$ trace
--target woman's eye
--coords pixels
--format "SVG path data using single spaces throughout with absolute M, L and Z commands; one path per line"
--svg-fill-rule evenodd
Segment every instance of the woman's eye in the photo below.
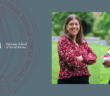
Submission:
M 74 26 L 72 25 L 76 25 L 76 26 L 80 24 L 76 23 L 76 24 L 71 23 L 68 25 Z
M 76 25 L 78 25 L 77 22 Z
M 69 25 L 74 25 L 72 23 Z

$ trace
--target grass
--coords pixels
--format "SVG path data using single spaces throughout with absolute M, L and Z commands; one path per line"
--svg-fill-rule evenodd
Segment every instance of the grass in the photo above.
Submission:
M 89 80 L 90 84 L 108 84 L 109 78 L 109 73 L 108 75 L 109 71 L 109 68 L 104 68 L 103 64 L 102 66 L 102 61 L 103 57 L 106 52 L 106 51 L 108 48 L 108 46 L 104 45 L 100 45 L 96 43 L 89 43 L 89 45 L 97 56 L 97 60 L 95 64 L 91 65 L 88 66 L 89 73 L 92 75 L 89 77 Z M 57 84 L 57 81 L 59 73 L 60 68 L 59 65 L 59 61 L 57 49 L 57 42 L 52 42 L 52 84 Z

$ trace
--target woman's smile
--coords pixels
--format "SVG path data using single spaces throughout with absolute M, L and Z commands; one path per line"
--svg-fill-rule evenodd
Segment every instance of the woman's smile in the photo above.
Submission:
M 80 25 L 77 19 L 72 19 L 68 24 L 66 27 L 68 31 L 69 34 L 73 36 L 76 36 L 78 33 L 80 29 Z

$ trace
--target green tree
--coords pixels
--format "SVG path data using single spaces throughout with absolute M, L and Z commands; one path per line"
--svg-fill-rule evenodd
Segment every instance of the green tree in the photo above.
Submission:
M 110 29 L 110 12 L 101 12 L 101 14 L 100 14 L 100 39 L 105 39 L 105 38 L 108 38 L 108 36 L 110 37 L 110 35 L 108 34 Z M 108 35 L 108 36 L 107 35 Z

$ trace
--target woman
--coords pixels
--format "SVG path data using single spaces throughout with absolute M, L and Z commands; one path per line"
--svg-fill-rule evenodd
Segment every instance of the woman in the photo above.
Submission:
M 106 69 L 107 68 L 110 67 L 110 48 L 106 51 L 108 52 L 104 55 L 102 63 Z
M 104 55 L 102 64 L 103 64 L 105 68 L 109 68 L 110 66 L 110 48 L 109 48 L 107 53 L 105 54 L 107 55 Z M 110 83 L 110 78 L 108 83 L 109 85 Z
M 69 15 L 66 20 L 64 30 L 64 35 L 59 39 L 58 44 L 58 50 L 59 58 L 60 68 L 58 80 L 58 84 L 89 84 L 89 78 L 90 74 L 89 74 L 87 66 L 95 63 L 97 58 L 96 54 L 95 54 L 89 46 L 85 39 L 83 38 L 82 37 L 83 34 L 81 22 L 78 17 L 79 16 L 77 16 L 73 14 L 74 15 Z
M 110 59 L 107 59 L 104 63 L 104 64 L 106 67 L 107 68 L 108 67 L 109 69 L 110 65 Z M 108 83 L 109 85 L 110 83 L 110 78 Z

